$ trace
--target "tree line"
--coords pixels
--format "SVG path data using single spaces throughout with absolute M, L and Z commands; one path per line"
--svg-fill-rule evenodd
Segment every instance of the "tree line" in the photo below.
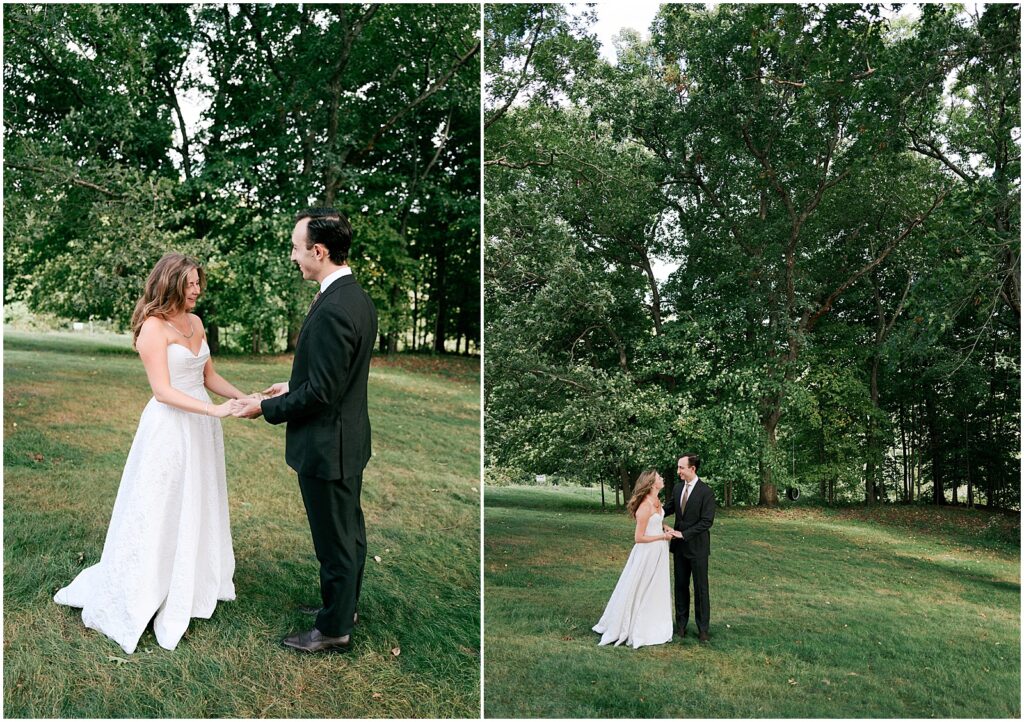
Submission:
M 661 6 L 647 41 L 631 30 L 618 35 L 616 64 L 600 59 L 589 15 L 550 4 L 485 7 L 485 149 L 486 463 L 491 474 L 559 473 L 587 483 L 608 481 L 625 495 L 640 469 L 656 465 L 672 476 L 676 454 L 701 451 L 720 502 L 776 505 L 780 489 L 797 488 L 824 501 L 922 501 L 1020 509 L 1020 7 L 995 3 L 971 14 L 958 6 L 928 4 L 899 15 L 872 4 Z
M 207 266 L 209 285 L 196 310 L 208 325 L 211 347 L 255 353 L 291 350 L 312 294 L 288 261 L 293 213 L 309 205 L 333 205 L 347 214 L 355 227 L 351 264 L 380 311 L 380 350 L 425 350 L 469 353 L 479 351 L 479 13 L 472 6 L 359 4 L 27 5 L 4 6 L 4 242 L 5 299 L 70 319 L 107 318 L 126 324 L 148 269 L 170 249 L 191 253 Z M 199 124 L 188 121 L 190 104 L 201 107 Z

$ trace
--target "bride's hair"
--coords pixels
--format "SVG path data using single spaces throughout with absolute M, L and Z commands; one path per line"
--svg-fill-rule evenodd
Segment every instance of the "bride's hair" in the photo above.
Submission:
M 132 343 L 134 348 L 142 326 L 146 319 L 152 316 L 163 318 L 176 314 L 185 308 L 188 283 L 188 275 L 193 269 L 197 271 L 201 290 L 206 288 L 206 278 L 204 270 L 194 259 L 179 253 L 168 253 L 163 256 L 152 269 L 145 283 L 143 293 L 137 302 L 132 317 L 131 324 L 133 336 Z
M 655 482 L 658 473 L 656 469 L 651 468 L 644 471 L 640 474 L 634 486 L 633 494 L 627 505 L 627 509 L 631 517 L 635 519 L 637 510 L 640 505 L 650 492 Z

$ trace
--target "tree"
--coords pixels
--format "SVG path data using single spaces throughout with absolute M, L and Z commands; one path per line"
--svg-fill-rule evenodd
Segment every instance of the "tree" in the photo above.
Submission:
M 172 248 L 196 254 L 210 266 L 210 286 L 199 307 L 210 330 L 211 344 L 258 352 L 291 347 L 310 297 L 287 263 L 287 240 L 293 212 L 309 204 L 334 204 L 351 217 L 357 231 L 352 256 L 356 271 L 377 305 L 388 352 L 411 333 L 411 298 L 421 263 L 431 264 L 436 243 L 422 244 L 416 256 L 409 250 L 419 237 L 444 224 L 451 230 L 447 251 L 463 257 L 479 244 L 476 236 L 478 160 L 474 145 L 450 141 L 478 136 L 479 57 L 478 11 L 467 6 L 354 5 L 14 6 L 5 9 L 5 98 L 12 110 L 6 115 L 5 206 L 8 287 L 7 299 L 27 298 L 34 307 L 76 317 L 83 313 L 113 317 L 124 324 L 146 270 L 161 253 Z M 464 293 L 464 285 L 480 282 L 461 272 L 430 287 L 432 303 Z M 184 96 L 203 98 L 205 105 L 198 129 L 185 122 Z M 438 323 L 433 347 L 444 352 L 456 337 Z M 477 344 L 478 329 L 464 322 L 461 333 Z

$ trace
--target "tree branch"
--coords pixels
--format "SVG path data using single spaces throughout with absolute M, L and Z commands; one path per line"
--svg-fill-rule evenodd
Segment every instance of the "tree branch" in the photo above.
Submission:
M 809 316 L 805 324 L 805 330 L 810 331 L 819 319 L 828 313 L 836 299 L 864 275 L 883 262 L 888 255 L 901 243 L 905 240 L 916 227 L 920 226 L 943 201 L 950 189 L 946 188 L 936 198 L 928 209 L 922 214 L 913 219 L 909 225 L 894 239 L 888 244 L 876 258 L 856 271 L 829 295 L 821 305 L 818 310 Z

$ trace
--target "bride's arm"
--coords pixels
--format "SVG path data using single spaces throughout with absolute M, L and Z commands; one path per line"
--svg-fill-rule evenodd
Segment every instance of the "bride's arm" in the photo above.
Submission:
M 136 346 L 145 369 L 154 396 L 159 402 L 187 412 L 222 417 L 229 415 L 232 409 L 231 401 L 218 405 L 198 400 L 176 389 L 171 386 L 167 360 L 167 341 L 160 326 L 160 320 L 150 316 L 143 324 L 136 342 Z
M 647 502 L 644 502 L 637 511 L 636 516 L 637 525 L 635 530 L 634 537 L 635 543 L 646 543 L 667 540 L 671 536 L 667 533 L 654 535 L 646 535 L 645 532 L 648 522 L 654 511 Z

